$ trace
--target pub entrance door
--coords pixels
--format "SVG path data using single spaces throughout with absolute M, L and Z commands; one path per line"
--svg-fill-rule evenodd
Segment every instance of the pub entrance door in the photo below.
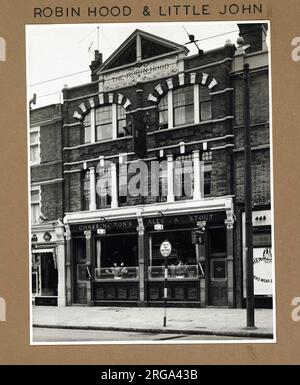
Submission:
M 74 258 L 73 265 L 73 271 L 74 293 L 74 304 L 87 304 L 87 286 L 89 279 L 89 273 L 88 269 L 86 265 L 86 242 L 85 238 L 74 238 L 74 246 L 73 251 L 74 249 L 73 258 Z
M 209 229 L 208 232 L 208 260 L 207 264 L 208 272 L 208 306 L 228 306 L 228 296 L 227 273 L 226 242 L 226 230 L 224 226 L 219 228 Z

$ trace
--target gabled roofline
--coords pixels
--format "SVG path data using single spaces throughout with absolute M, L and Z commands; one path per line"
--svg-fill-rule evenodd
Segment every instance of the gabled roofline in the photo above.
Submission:
M 183 51 L 186 55 L 190 52 L 186 46 L 182 45 L 176 43 L 158 36 L 141 30 L 137 29 L 132 32 L 132 34 L 102 63 L 95 72 L 98 74 L 100 72 L 106 68 L 116 57 L 119 53 L 123 51 L 126 46 L 138 35 L 139 35 L 153 41 L 170 47 L 174 49 L 174 54 L 176 50 L 177 51 Z M 158 57 L 160 56 L 155 56 Z M 129 63 L 132 64 L 134 63 Z

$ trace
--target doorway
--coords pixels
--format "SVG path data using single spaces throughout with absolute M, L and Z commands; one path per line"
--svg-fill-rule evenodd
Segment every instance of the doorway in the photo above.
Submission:
M 228 306 L 228 296 L 227 273 L 227 254 L 226 235 L 226 231 L 225 227 L 219 227 L 219 228 L 208 229 L 208 257 L 207 266 L 209 274 L 208 275 L 208 306 Z

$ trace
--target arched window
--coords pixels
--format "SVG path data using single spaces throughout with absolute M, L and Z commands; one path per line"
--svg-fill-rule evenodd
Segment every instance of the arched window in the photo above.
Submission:
M 177 127 L 190 124 L 196 124 L 203 121 L 207 121 L 212 119 L 211 95 L 209 89 L 199 84 L 195 84 L 179 87 L 173 90 L 169 90 L 160 100 L 158 104 L 158 128 L 163 129 Z
M 126 111 L 124 107 L 120 105 L 114 103 L 91 109 L 87 114 L 84 119 L 83 124 L 83 143 L 93 143 L 99 141 L 114 139 L 119 137 L 123 137 L 129 134 L 126 128 Z

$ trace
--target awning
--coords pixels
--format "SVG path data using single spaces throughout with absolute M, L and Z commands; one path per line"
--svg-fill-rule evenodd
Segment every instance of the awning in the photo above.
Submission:
M 47 249 L 32 249 L 32 253 L 36 254 L 45 253 L 52 253 L 56 252 L 54 250 L 54 248 L 49 248 Z

